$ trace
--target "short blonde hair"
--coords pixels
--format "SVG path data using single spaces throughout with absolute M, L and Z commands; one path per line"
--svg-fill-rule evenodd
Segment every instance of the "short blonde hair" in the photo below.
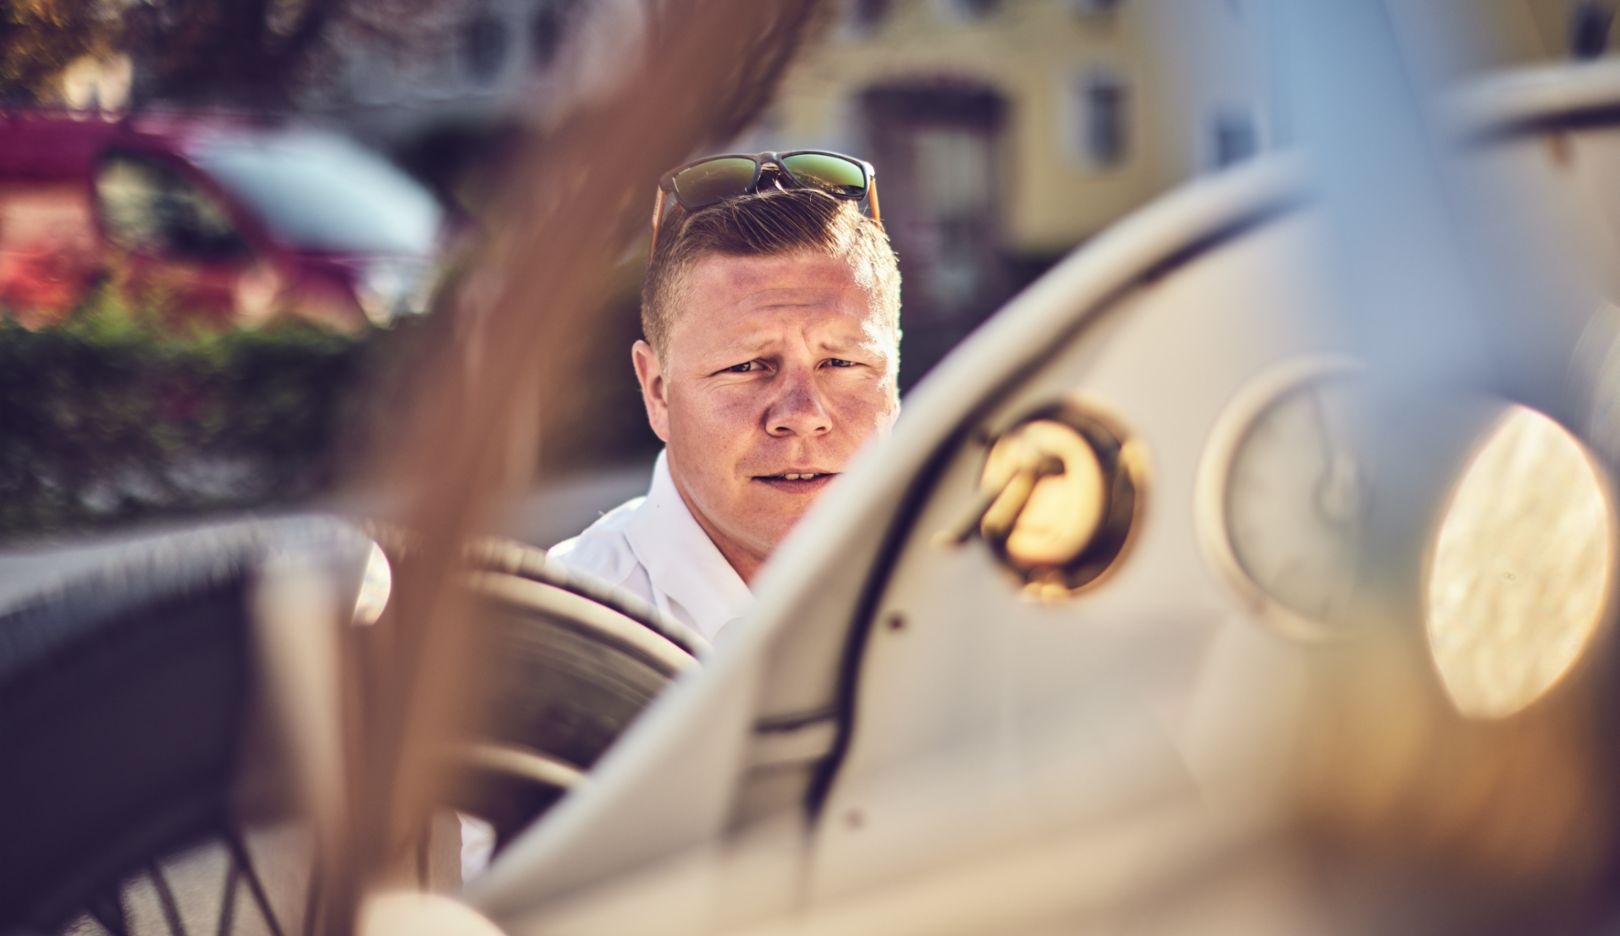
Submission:
M 641 314 L 643 334 L 664 361 L 669 332 L 687 273 L 703 258 L 712 254 L 728 256 L 771 256 L 811 250 L 848 261 L 858 284 L 872 294 L 899 339 L 900 277 L 897 258 L 881 225 L 864 214 L 855 202 L 809 189 L 772 190 L 728 199 L 690 213 L 675 205 L 652 259 L 643 284 Z

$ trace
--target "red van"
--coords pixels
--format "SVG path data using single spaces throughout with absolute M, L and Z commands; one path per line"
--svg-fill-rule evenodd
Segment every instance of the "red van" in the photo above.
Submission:
M 27 324 L 47 323 L 67 315 L 97 283 L 111 282 L 130 303 L 156 310 L 168 319 L 227 327 L 294 315 L 348 331 L 423 311 L 445 230 L 445 214 L 432 194 L 385 160 L 344 137 L 308 126 L 221 115 L 147 113 L 118 121 L 59 112 L 28 111 L 0 114 L 0 308 Z

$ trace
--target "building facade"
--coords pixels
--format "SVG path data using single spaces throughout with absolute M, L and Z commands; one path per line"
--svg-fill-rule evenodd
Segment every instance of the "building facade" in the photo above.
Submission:
M 822 28 L 784 78 L 772 110 L 743 144 L 763 148 L 825 148 L 858 153 L 876 164 L 884 219 L 902 259 L 907 323 L 907 375 L 912 379 L 1041 270 L 1121 216 L 1191 177 L 1237 163 L 1271 144 L 1263 0 L 1182 3 L 1170 0 L 838 0 Z

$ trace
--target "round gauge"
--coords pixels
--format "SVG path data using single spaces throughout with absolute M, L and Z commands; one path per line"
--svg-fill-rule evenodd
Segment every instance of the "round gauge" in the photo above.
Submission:
M 1141 505 L 1145 484 L 1145 461 L 1138 443 L 1128 438 L 1116 424 L 1082 403 L 1067 401 L 1035 411 L 1002 433 L 992 443 L 979 481 L 980 499 L 967 526 L 950 538 L 958 543 L 976 532 L 989 546 L 996 559 L 1038 597 L 1066 597 L 1095 582 L 1116 563 L 1128 541 Z
M 1091 541 L 1103 519 L 1108 497 L 1101 462 L 1085 438 L 1069 424 L 1042 418 L 1024 424 L 1001 437 L 991 449 L 981 479 L 981 490 L 997 494 L 981 522 L 981 530 L 1002 542 L 1009 557 L 1023 567 L 1060 566 L 1070 562 Z
M 1365 412 L 1359 363 L 1343 357 L 1317 357 L 1293 362 L 1261 376 L 1237 396 L 1218 428 L 1205 455 L 1200 506 L 1207 541 L 1216 561 L 1272 623 L 1294 638 L 1321 639 L 1342 635 L 1347 628 L 1357 584 L 1362 542 L 1371 493 L 1364 460 L 1359 455 L 1361 414 Z
M 1501 417 L 1472 456 L 1453 487 L 1430 544 L 1424 578 L 1424 619 L 1429 648 L 1442 685 L 1460 713 L 1474 718 L 1504 718 L 1527 707 L 1559 685 L 1588 651 L 1609 606 L 1615 547 L 1615 521 L 1607 478 L 1578 439 L 1549 417 L 1522 406 L 1514 406 Z

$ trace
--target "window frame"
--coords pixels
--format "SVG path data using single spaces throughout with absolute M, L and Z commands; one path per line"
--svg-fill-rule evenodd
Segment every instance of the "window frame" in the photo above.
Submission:
M 1088 67 L 1069 78 L 1068 105 L 1069 148 L 1082 165 L 1095 172 L 1116 172 L 1125 170 L 1133 163 L 1138 147 L 1132 101 L 1137 85 L 1126 70 L 1106 65 Z M 1116 140 L 1110 152 L 1105 152 L 1098 144 L 1098 106 L 1101 99 L 1100 90 L 1110 88 L 1115 92 Z

